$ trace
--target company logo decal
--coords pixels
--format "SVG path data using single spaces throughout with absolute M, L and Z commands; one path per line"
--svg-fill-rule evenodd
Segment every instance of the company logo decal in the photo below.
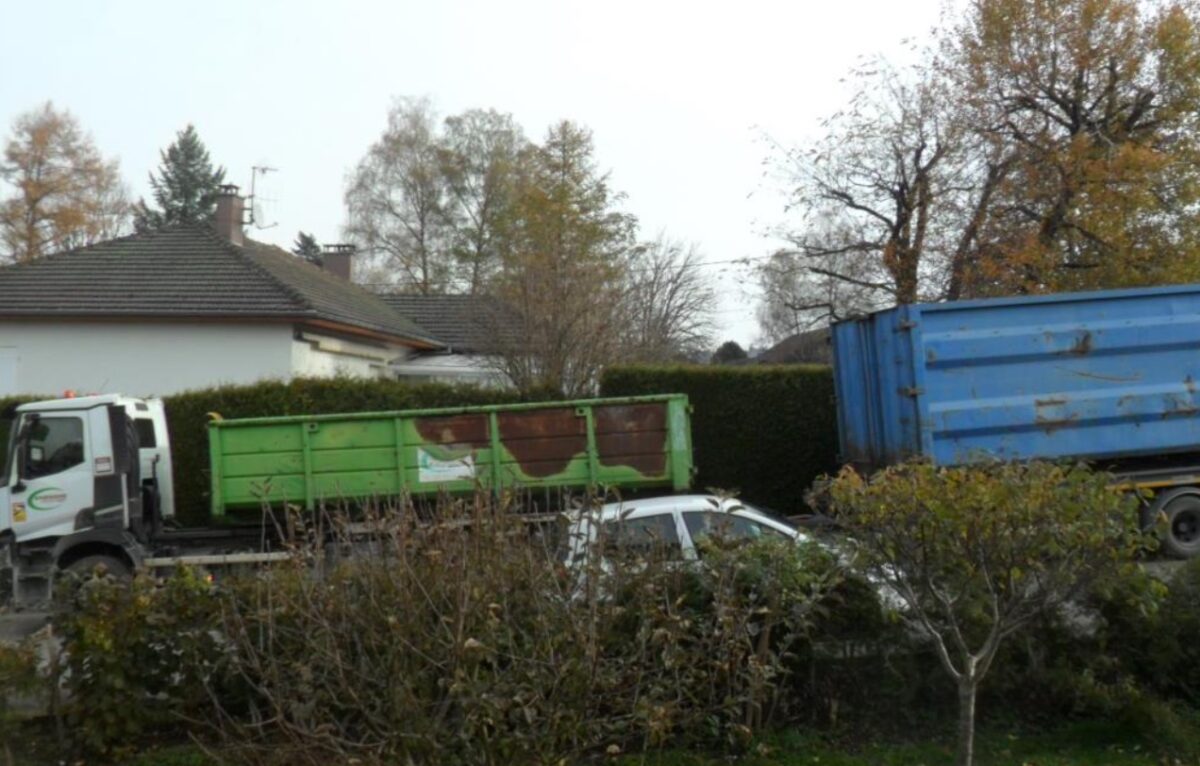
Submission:
M 62 489 L 51 487 L 47 487 L 34 492 L 28 497 L 27 501 L 30 508 L 36 511 L 47 511 L 55 509 L 67 499 L 67 495 Z

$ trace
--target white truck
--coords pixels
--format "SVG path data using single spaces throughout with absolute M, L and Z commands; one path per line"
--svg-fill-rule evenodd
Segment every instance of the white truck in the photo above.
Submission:
M 599 487 L 618 487 L 630 493 L 666 489 L 682 493 L 692 481 L 692 458 L 687 398 L 677 395 L 505 404 L 384 412 L 299 415 L 209 422 L 209 465 L 187 470 L 208 470 L 211 527 L 181 528 L 173 523 L 176 507 L 168 426 L 162 400 L 103 395 L 28 403 L 15 408 L 0 488 L 0 601 L 21 608 L 49 601 L 58 571 L 90 571 L 101 563 L 116 573 L 183 563 L 209 566 L 266 562 L 286 557 L 270 525 L 245 519 L 268 503 L 317 511 L 327 499 L 367 505 L 381 499 L 403 497 L 429 502 L 444 494 L 515 490 L 531 496 L 524 511 L 552 511 L 573 494 L 584 497 Z M 545 514 L 525 513 L 523 519 L 536 522 Z
M 179 529 L 172 527 L 175 508 L 169 435 L 162 401 L 109 394 L 27 403 L 14 409 L 0 486 L 0 604 L 21 610 L 48 602 L 55 577 L 59 571 L 87 572 L 102 564 L 118 575 L 142 567 L 166 566 L 181 562 L 203 564 L 234 563 L 239 557 L 259 561 L 280 557 L 280 553 L 243 552 L 257 543 L 255 529 L 232 525 L 213 528 Z

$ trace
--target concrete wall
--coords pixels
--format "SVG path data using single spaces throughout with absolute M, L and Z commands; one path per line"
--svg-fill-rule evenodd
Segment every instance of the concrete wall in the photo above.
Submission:
M 292 373 L 292 327 L 288 324 L 193 323 L 176 322 L 24 322 L 0 321 L 0 395 L 18 393 L 58 395 L 69 388 L 81 394 L 118 392 L 138 396 L 167 394 L 226 383 L 249 383 L 268 378 L 288 378 Z

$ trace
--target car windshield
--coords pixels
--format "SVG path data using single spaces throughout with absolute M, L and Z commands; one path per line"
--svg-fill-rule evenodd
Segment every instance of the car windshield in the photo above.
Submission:
M 717 537 L 732 541 L 739 540 L 753 540 L 765 537 L 771 537 L 783 539 L 791 539 L 792 535 L 745 515 L 707 510 L 684 512 L 683 516 L 690 535 L 695 543 L 709 537 Z

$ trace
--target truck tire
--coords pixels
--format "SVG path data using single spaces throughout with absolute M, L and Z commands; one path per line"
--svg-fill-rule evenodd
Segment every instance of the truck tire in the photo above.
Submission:
M 98 567 L 103 566 L 105 573 L 119 579 L 127 579 L 133 574 L 126 562 L 114 556 L 102 554 L 93 554 L 81 558 L 68 565 L 64 570 L 81 579 L 90 578 Z
M 1166 517 L 1166 528 L 1161 542 L 1164 551 L 1170 558 L 1187 559 L 1200 555 L 1200 496 L 1192 494 L 1182 494 L 1166 502 L 1161 511 Z

